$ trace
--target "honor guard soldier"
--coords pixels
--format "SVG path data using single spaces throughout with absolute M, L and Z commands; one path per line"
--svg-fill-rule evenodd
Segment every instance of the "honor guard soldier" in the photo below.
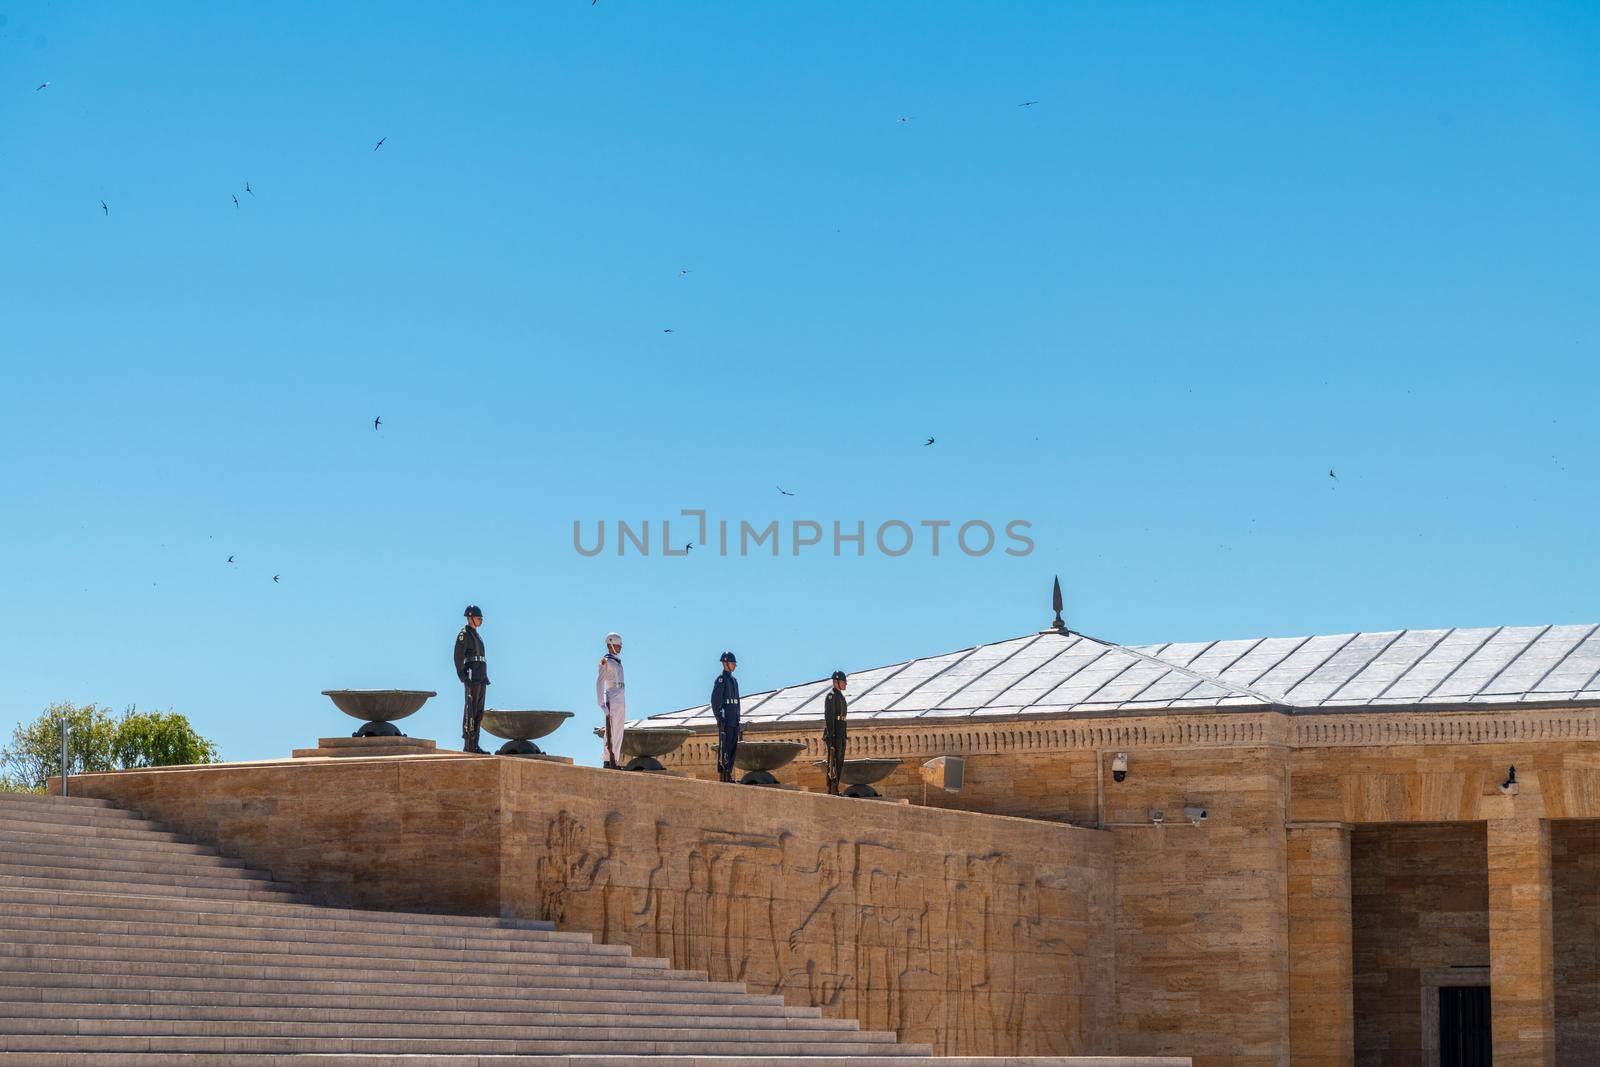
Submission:
M 844 693 L 847 686 L 847 677 L 844 672 L 836 670 L 832 675 L 832 685 L 825 698 L 823 739 L 826 752 L 826 772 L 827 792 L 831 795 L 839 796 L 843 765 L 847 746 L 846 725 L 848 705 Z
M 620 656 L 622 641 L 619 634 L 612 632 L 605 636 L 607 651 L 599 662 L 596 685 L 597 701 L 604 714 L 604 768 L 621 768 L 622 744 L 626 716 L 624 672 Z
M 719 736 L 717 766 L 719 781 L 731 782 L 735 756 L 740 734 L 740 695 L 738 683 L 734 675 L 737 663 L 734 653 L 726 651 L 721 655 L 722 671 L 714 682 L 710 702 L 710 706 L 718 725 Z
M 479 745 L 480 728 L 484 712 L 486 688 L 489 683 L 486 666 L 485 646 L 478 630 L 483 622 L 482 612 L 477 605 L 470 605 L 465 609 L 466 625 L 459 631 L 454 648 L 454 661 L 458 677 L 464 686 L 465 696 L 462 728 L 464 752 L 478 754 L 487 754 Z

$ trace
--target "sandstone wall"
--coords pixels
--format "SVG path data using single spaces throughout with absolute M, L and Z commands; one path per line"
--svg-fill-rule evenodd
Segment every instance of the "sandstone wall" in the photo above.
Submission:
M 1356 1064 L 1371 1067 L 1422 1061 L 1422 1003 L 1423 973 L 1458 968 L 1487 968 L 1490 964 L 1489 908 L 1486 831 L 1482 823 L 1357 827 L 1351 834 L 1351 880 L 1353 936 Z
M 74 778 L 75 794 L 113 799 L 292 881 L 330 903 L 546 918 L 725 979 L 898 1033 L 904 1039 L 959 1054 L 1106 1053 L 1114 1051 L 1114 860 L 1109 834 L 1056 824 L 504 758 L 398 758 L 295 761 L 127 772 Z
M 1554 888 L 1556 1053 L 1558 1064 L 1575 1066 L 1600 1063 L 1600 822 L 1584 820 L 1552 824 L 1552 861 Z

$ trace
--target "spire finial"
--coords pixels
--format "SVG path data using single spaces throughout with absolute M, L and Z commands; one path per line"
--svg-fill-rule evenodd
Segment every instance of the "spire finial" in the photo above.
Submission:
M 1068 632 L 1067 625 L 1062 617 L 1063 599 L 1059 578 L 1056 576 L 1053 584 L 1052 605 L 1055 615 L 1054 619 L 1050 626 L 1050 630 L 1064 634 Z

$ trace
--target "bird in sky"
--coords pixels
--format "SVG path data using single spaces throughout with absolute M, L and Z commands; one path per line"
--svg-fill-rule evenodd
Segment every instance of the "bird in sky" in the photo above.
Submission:
M 231 564 L 235 563 L 235 557 L 232 555 L 230 555 L 227 560 L 227 564 Z
M 667 329 L 663 329 L 663 333 L 673 333 L 676 331 L 670 328 L 665 328 Z
M 1027 107 L 1032 106 L 1038 103 L 1038 101 L 1027 101 L 1017 105 L 1020 107 Z
M 694 546 L 692 542 L 685 544 L 684 549 L 685 554 L 692 550 Z
M 687 274 L 691 272 L 689 268 L 683 268 L 677 273 L 679 278 L 685 277 Z
M 375 145 L 373 151 L 375 152 L 384 145 L 387 139 L 386 137 L 382 137 Z
M 897 120 L 903 124 L 908 123 L 912 120 L 913 116 L 902 116 Z
M 275 574 L 272 579 L 274 583 L 279 583 L 279 575 Z
M 42 90 L 46 88 L 50 85 L 50 81 L 45 81 L 36 87 L 36 92 Z
M 232 195 L 232 199 L 235 206 L 237 208 L 241 205 L 236 195 Z
M 793 496 L 796 495 L 792 492 L 784 490 L 781 486 L 778 486 L 777 489 L 782 495 L 789 496 Z
M 245 183 L 244 190 L 248 194 L 254 196 L 253 191 L 249 182 L 248 181 Z
M 378 430 L 381 425 L 381 415 L 373 420 L 373 427 L 375 431 Z
M 924 447 L 930 446 L 935 444 L 935 439 L 932 435 L 924 442 Z
M 1329 478 L 1337 480 L 1337 476 L 1334 471 L 1330 468 L 1328 472 Z
M 108 216 L 109 214 L 109 210 L 108 206 L 104 200 L 99 203 L 105 215 Z

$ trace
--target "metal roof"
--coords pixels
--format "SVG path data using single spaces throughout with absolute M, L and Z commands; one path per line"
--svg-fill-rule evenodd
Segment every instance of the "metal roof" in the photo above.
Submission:
M 896 723 L 911 720 L 1057 718 L 1205 709 L 1276 709 L 1293 712 L 1375 707 L 1600 703 L 1600 624 L 1585 625 L 1364 632 L 1322 636 L 1123 646 L 1074 633 L 1044 632 L 850 674 L 849 692 L 852 722 Z M 743 721 L 746 725 L 820 722 L 827 677 L 773 690 L 743 695 Z M 701 726 L 715 722 L 707 704 L 650 717 L 651 724 Z

